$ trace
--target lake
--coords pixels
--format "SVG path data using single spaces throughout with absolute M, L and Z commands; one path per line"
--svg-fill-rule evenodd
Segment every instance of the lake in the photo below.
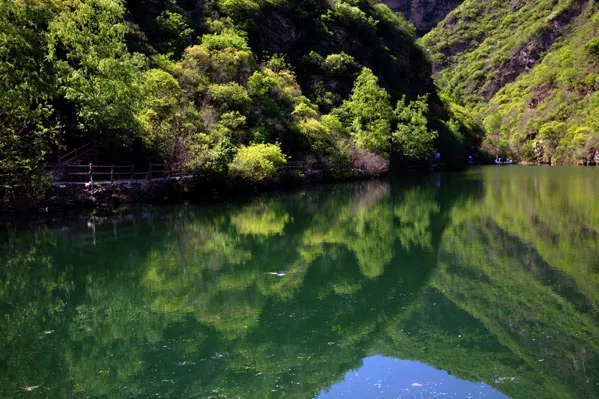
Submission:
M 599 168 L 495 166 L 418 178 L 317 186 L 225 204 L 145 206 L 121 217 L 103 219 L 79 215 L 35 221 L 3 223 L 0 233 L 0 398 L 77 398 L 389 398 L 599 398 Z

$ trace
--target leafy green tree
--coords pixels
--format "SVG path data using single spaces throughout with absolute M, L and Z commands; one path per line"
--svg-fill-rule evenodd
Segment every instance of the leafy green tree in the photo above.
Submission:
M 560 140 L 565 133 L 565 124 L 562 122 L 553 121 L 550 123 L 546 124 L 539 130 L 538 137 L 542 143 L 543 149 L 543 161 L 551 163 L 555 152 L 559 144 Z
M 144 97 L 136 116 L 141 128 L 141 136 L 148 148 L 155 150 L 160 156 L 172 162 L 177 162 L 187 158 L 185 145 L 189 137 L 197 132 L 200 121 L 197 110 L 186 98 L 176 79 L 167 72 L 156 69 L 151 69 L 145 73 Z
M 398 146 L 397 150 L 408 160 L 419 160 L 431 155 L 435 152 L 434 141 L 438 135 L 436 131 L 430 130 L 427 128 L 428 122 L 426 115 L 428 112 L 427 96 L 421 96 L 415 101 L 408 103 L 404 95 L 398 102 L 394 113 L 397 120 L 397 127 L 392 135 L 394 143 Z
M 390 149 L 391 129 L 391 120 L 393 113 L 390 103 L 390 97 L 386 90 L 378 85 L 378 79 L 374 74 L 371 69 L 365 67 L 355 81 L 353 89 L 349 100 L 343 104 L 343 108 L 348 116 L 348 122 L 350 134 L 358 147 L 368 150 L 381 155 L 388 155 Z
M 125 35 L 128 30 L 124 21 L 124 9 L 122 3 L 115 0 L 91 0 L 80 5 L 72 11 L 66 10 L 50 23 L 48 40 L 49 56 L 59 72 L 61 94 L 75 106 L 80 130 L 96 137 L 112 137 L 118 133 L 123 139 L 129 130 L 133 129 L 135 120 L 133 116 L 142 94 L 142 69 L 145 63 L 144 56 L 128 53 L 125 41 Z
M 200 47 L 205 51 L 207 60 L 208 60 L 206 72 L 214 83 L 224 83 L 234 81 L 241 83 L 246 81 L 254 68 L 255 61 L 251 50 L 248 44 L 247 39 L 240 31 L 230 28 L 218 33 L 202 35 Z M 195 51 L 196 56 L 200 56 L 199 52 Z
M 276 180 L 281 167 L 287 163 L 286 158 L 277 144 L 254 144 L 240 148 L 229 167 L 230 172 L 232 176 L 246 180 L 253 183 L 264 183 Z
M 0 171 L 2 183 L 17 184 L 33 184 L 37 187 L 43 172 L 43 165 L 53 145 L 57 143 L 59 131 L 51 101 L 56 95 L 56 83 L 54 79 L 52 66 L 45 61 L 45 31 L 52 15 L 47 8 L 9 0 L 0 0 Z
M 172 53 L 175 58 L 179 58 L 186 47 L 191 43 L 193 31 L 188 25 L 185 16 L 180 13 L 167 10 L 165 10 L 156 20 L 161 38 L 165 41 L 169 52 Z

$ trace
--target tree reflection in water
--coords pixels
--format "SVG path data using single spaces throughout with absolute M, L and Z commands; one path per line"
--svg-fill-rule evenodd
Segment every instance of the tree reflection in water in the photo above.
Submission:
M 483 382 L 513 398 L 590 398 L 598 396 L 599 293 L 597 188 L 587 170 L 570 171 L 566 180 L 558 169 L 482 169 L 475 171 L 438 177 L 409 181 L 378 181 L 317 187 L 288 194 L 265 196 L 248 202 L 223 205 L 157 208 L 120 219 L 42 223 L 29 226 L 6 225 L 1 241 L 0 296 L 0 397 L 11 398 L 23 395 L 22 387 L 39 386 L 34 393 L 41 397 L 181 397 L 216 398 L 315 397 L 374 354 L 426 363 L 464 380 Z

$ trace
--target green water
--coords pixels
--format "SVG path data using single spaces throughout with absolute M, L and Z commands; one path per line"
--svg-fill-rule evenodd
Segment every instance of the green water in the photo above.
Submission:
M 435 175 L 415 180 L 366 182 L 308 188 L 285 194 L 274 194 L 249 201 L 206 206 L 176 206 L 144 208 L 121 218 L 96 220 L 81 216 L 37 222 L 4 224 L 0 233 L 0 397 L 91 398 L 432 398 L 599 398 L 599 168 L 481 167 L 462 173 Z

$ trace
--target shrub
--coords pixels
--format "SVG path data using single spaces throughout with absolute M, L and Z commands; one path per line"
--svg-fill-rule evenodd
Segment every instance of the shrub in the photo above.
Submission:
M 598 56 L 599 54 L 599 37 L 594 37 L 596 38 L 591 39 L 585 46 L 586 51 L 590 54 L 594 56 Z
M 209 86 L 208 93 L 210 98 L 222 109 L 237 110 L 243 112 L 249 108 L 251 100 L 245 88 L 234 81 L 226 84 L 213 84 Z
M 335 76 L 336 75 L 341 75 L 347 73 L 351 67 L 355 65 L 355 61 L 353 57 L 343 52 L 336 54 L 329 54 L 324 61 L 323 66 L 327 74 Z
M 266 183 L 278 180 L 279 170 L 285 165 L 287 161 L 278 144 L 252 144 L 240 148 L 229 166 L 229 172 L 233 177 L 243 179 L 253 183 Z
M 405 32 L 408 36 L 413 37 L 415 34 L 415 28 L 413 24 L 405 19 L 402 13 L 394 12 L 386 5 L 382 3 L 377 4 L 373 5 L 373 9 L 377 18 L 382 21 L 393 25 L 399 28 Z
M 329 130 L 321 122 L 316 119 L 312 118 L 308 118 L 298 123 L 298 128 L 301 134 L 308 139 L 313 150 L 320 151 L 324 151 L 328 146 Z

